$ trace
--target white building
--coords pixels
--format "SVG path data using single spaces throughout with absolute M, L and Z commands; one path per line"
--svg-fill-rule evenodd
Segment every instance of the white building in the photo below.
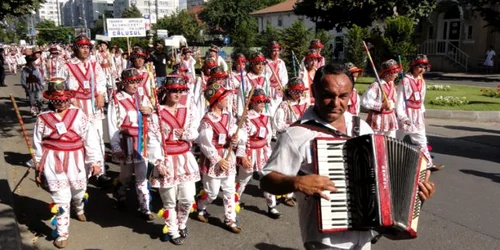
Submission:
M 44 20 L 49 20 L 53 21 L 56 25 L 56 26 L 60 26 L 63 22 L 62 12 L 61 5 L 65 5 L 63 4 L 68 0 L 48 0 L 44 3 L 40 7 L 36 12 L 36 22 L 40 22 Z
M 295 4 L 298 0 L 289 0 L 251 13 L 251 15 L 257 18 L 259 28 L 259 32 L 264 32 L 268 24 L 269 24 L 275 28 L 281 29 L 290 27 L 294 22 L 298 20 L 304 23 L 306 28 L 315 30 L 316 24 L 306 17 L 294 14 L 293 9 Z M 345 31 L 338 32 L 334 29 L 329 31 L 335 38 L 332 45 L 339 50 L 339 59 L 344 59 L 344 43 L 343 38 Z
M 189 9 L 199 5 L 201 5 L 209 0 L 187 0 L 187 9 Z
M 123 10 L 130 7 L 134 4 L 140 10 L 143 15 L 150 15 L 151 17 L 152 23 L 156 23 L 156 20 L 161 18 L 165 16 L 169 16 L 174 13 L 177 9 L 181 9 L 180 0 L 114 0 L 114 8 L 113 15 L 116 19 L 122 17 Z

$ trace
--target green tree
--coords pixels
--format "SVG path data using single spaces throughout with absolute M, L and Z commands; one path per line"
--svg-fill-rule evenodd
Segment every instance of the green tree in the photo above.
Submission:
M 31 14 L 33 10 L 39 9 L 40 5 L 46 2 L 45 0 L 2 0 L 0 4 L 0 21 L 5 19 L 9 15 L 18 17 L 26 15 Z
M 261 47 L 262 48 L 262 52 L 266 54 L 266 55 L 269 54 L 269 45 L 272 41 L 276 41 L 280 42 L 282 39 L 280 30 L 276 29 L 272 25 L 268 23 L 265 30 L 258 37 L 257 35 L 256 45 L 257 47 Z
M 164 29 L 168 30 L 169 34 L 176 35 L 182 35 L 186 38 L 188 42 L 193 43 L 203 43 L 203 31 L 207 29 L 205 24 L 199 24 L 193 14 L 189 14 L 185 9 L 181 11 L 176 11 L 172 16 L 166 16 L 158 21 L 153 27 L 154 30 L 160 29 Z
M 123 18 L 139 18 L 143 17 L 143 15 L 140 10 L 139 10 L 135 4 L 131 4 L 131 7 L 124 9 L 122 15 Z
M 402 56 L 403 64 L 407 66 L 406 57 L 412 55 L 414 55 L 417 49 L 417 45 L 413 42 L 413 38 L 415 26 L 414 20 L 404 16 L 400 16 L 396 17 L 387 18 L 385 22 L 386 26 L 383 39 L 385 45 L 384 48 L 386 49 L 385 54 L 385 58 L 382 60 L 393 59 L 397 60 L 398 56 Z
M 353 27 L 349 29 L 345 37 L 347 41 L 346 42 L 347 58 L 349 58 L 349 61 L 353 63 L 358 67 L 364 67 L 366 58 L 365 49 L 364 51 L 363 41 L 369 36 L 369 32 L 367 28 L 363 28 L 357 25 L 353 25 Z
M 325 58 L 326 63 L 328 63 L 332 62 L 333 56 L 333 46 L 332 44 L 334 40 L 334 36 L 329 33 L 325 30 L 320 30 L 316 33 L 315 38 L 320 40 L 324 46 L 321 53 Z
M 313 37 L 313 31 L 306 28 L 303 22 L 297 20 L 289 27 L 282 30 L 281 29 L 280 36 L 281 37 L 280 42 L 282 49 L 281 57 L 285 62 L 290 76 L 293 76 L 294 72 L 298 73 L 300 65 L 298 64 L 308 50 L 308 46 L 310 41 Z M 298 61 L 295 62 L 295 71 L 293 68 L 292 56 L 292 52 L 295 54 Z
M 256 34 L 258 29 L 256 20 L 247 20 L 249 21 L 244 21 L 240 24 L 240 28 L 232 32 L 231 36 L 232 40 L 232 44 L 237 52 L 245 53 L 246 55 L 251 54 L 250 49 L 251 48 L 256 46 L 257 37 Z
M 478 12 L 487 24 L 486 27 L 491 27 L 496 32 L 500 32 L 500 4 L 498 0 L 458 0 L 458 4 L 462 6 L 471 6 L 472 10 Z M 442 2 L 448 2 L 454 5 L 454 1 L 447 0 Z
M 436 0 L 422 0 L 418 1 L 412 0 L 365 0 L 361 1 L 355 0 L 309 0 L 307 1 L 298 1 L 294 9 L 295 14 L 306 16 L 316 23 L 318 29 L 330 30 L 336 28 L 339 32 L 343 28 L 349 28 L 355 25 L 362 27 L 368 27 L 375 21 L 380 20 L 384 20 L 385 18 L 400 15 L 407 16 L 415 20 L 419 20 L 430 15 L 430 14 L 436 6 Z
M 95 39 L 95 35 L 100 34 L 104 34 L 104 21 L 101 14 L 95 22 L 94 28 L 91 29 L 92 38 Z M 112 12 L 108 11 L 106 11 L 104 15 L 105 15 L 105 18 L 113 18 Z
M 56 26 L 54 22 L 50 20 L 44 20 L 39 23 L 35 25 L 35 27 L 38 33 L 37 36 L 37 44 L 41 45 L 50 43 L 55 42 L 68 42 L 68 35 L 73 35 L 74 31 L 73 27 Z

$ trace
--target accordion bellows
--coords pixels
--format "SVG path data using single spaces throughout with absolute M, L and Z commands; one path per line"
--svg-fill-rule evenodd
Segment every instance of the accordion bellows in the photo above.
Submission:
M 313 145 L 317 174 L 330 177 L 337 188 L 337 192 L 324 191 L 330 197 L 330 201 L 322 199 L 318 201 L 318 223 L 320 232 L 337 232 L 351 230 L 375 230 L 391 239 L 409 239 L 417 237 L 417 227 L 422 202 L 419 197 L 419 182 L 424 180 L 428 161 L 418 148 L 396 139 L 380 135 L 366 135 L 346 140 L 331 138 L 316 138 Z

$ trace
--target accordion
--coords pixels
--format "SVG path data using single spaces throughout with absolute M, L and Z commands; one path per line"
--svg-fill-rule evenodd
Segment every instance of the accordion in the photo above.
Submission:
M 418 183 L 424 180 L 427 168 L 428 160 L 417 148 L 399 140 L 381 135 L 366 135 L 346 140 L 334 138 L 316 138 L 313 145 L 316 173 L 323 176 L 328 176 L 334 183 L 337 188 L 336 192 L 325 191 L 331 200 L 319 199 L 318 204 L 318 223 L 320 232 L 337 232 L 351 230 L 374 230 L 391 239 L 409 239 L 417 237 L 417 228 L 420 210 L 422 202 L 418 194 L 419 188 Z

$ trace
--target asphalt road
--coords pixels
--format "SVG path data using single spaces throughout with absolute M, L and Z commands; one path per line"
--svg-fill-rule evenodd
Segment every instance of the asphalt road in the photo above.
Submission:
M 382 239 L 371 248 L 375 250 L 421 249 L 500 249 L 500 198 L 500 129 L 497 124 L 479 123 L 470 123 L 434 119 L 428 121 L 429 140 L 433 148 L 436 162 L 448 165 L 445 170 L 435 173 L 431 178 L 437 185 L 437 191 L 434 197 L 425 204 L 421 213 L 418 238 L 414 240 L 396 241 Z M 188 249 L 303 249 L 300 237 L 296 209 L 280 205 L 279 209 L 283 214 L 282 219 L 274 220 L 266 216 L 267 209 L 257 182 L 253 181 L 241 199 L 247 205 L 238 216 L 243 232 L 237 236 L 222 228 L 223 209 L 220 198 L 207 209 L 211 215 L 210 222 L 206 224 L 190 219 L 188 225 L 191 235 L 184 245 L 178 247 L 160 240 L 163 221 L 159 218 L 149 224 L 139 218 L 135 211 L 136 203 L 133 189 L 129 192 L 128 211 L 121 212 L 113 208 L 110 190 L 101 190 L 91 185 L 89 186 L 90 202 L 85 210 L 89 221 L 84 223 L 71 219 L 69 249 L 161 249 L 165 248 Z M 0 125 L 1 149 L 4 157 L 0 161 L 0 171 L 7 167 L 11 187 L 15 187 L 27 169 L 23 164 L 29 157 L 8 97 L 10 92 L 16 96 L 30 133 L 34 120 L 29 117 L 28 106 L 24 100 L 24 91 L 17 85 L 19 76 L 9 76 L 7 78 L 8 87 L 0 89 Z M 51 226 L 48 205 L 51 201 L 49 193 L 37 187 L 33 181 L 33 171 L 30 176 L 24 180 L 14 194 L 16 212 L 25 249 L 54 249 L 50 238 Z M 161 200 L 155 192 L 153 202 L 155 211 L 161 207 Z M 118 172 L 117 166 L 111 164 L 110 175 L 117 176 Z

